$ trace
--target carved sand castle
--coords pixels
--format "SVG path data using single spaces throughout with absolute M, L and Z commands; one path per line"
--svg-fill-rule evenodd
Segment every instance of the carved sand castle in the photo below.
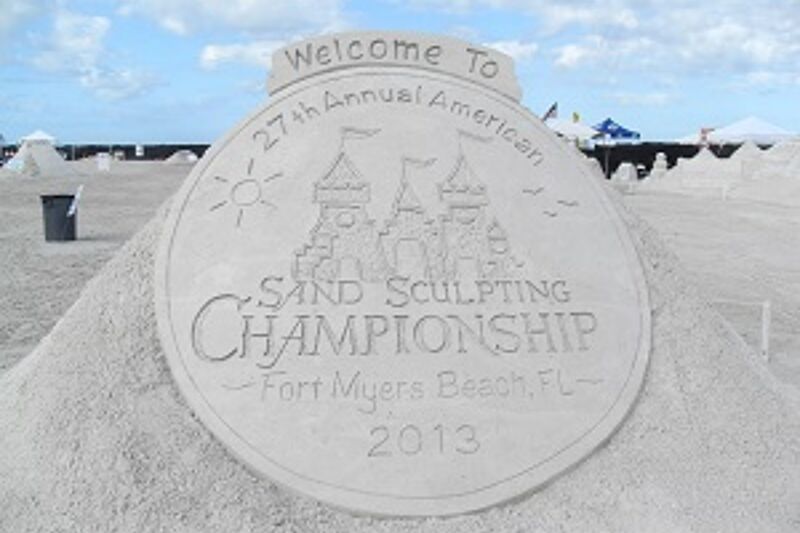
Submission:
M 375 424 L 375 414 L 355 414 L 358 424 L 336 423 L 351 406 L 342 402 L 323 412 L 312 396 L 290 405 L 304 416 L 286 416 L 278 409 L 276 424 L 262 424 L 265 445 L 285 439 L 290 432 L 309 429 L 324 460 L 301 454 L 309 443 L 295 438 L 282 447 L 298 470 L 311 461 L 342 473 L 339 483 L 357 482 L 364 473 L 352 465 L 367 463 L 372 472 L 388 463 L 387 473 L 369 481 L 401 490 L 405 481 L 451 468 L 449 477 L 430 476 L 442 492 L 423 513 L 404 513 L 415 501 L 414 497 L 390 503 L 398 513 L 373 513 L 357 510 L 365 498 L 384 496 L 362 493 L 336 507 L 304 493 L 318 488 L 324 498 L 334 487 L 305 478 L 306 486 L 277 483 L 249 463 L 253 450 L 243 446 L 235 454 L 219 435 L 227 426 L 209 423 L 202 405 L 188 401 L 170 355 L 155 301 L 168 282 L 156 270 L 159 241 L 172 227 L 183 205 L 179 201 L 165 208 L 107 264 L 36 350 L 0 378 L 0 532 L 93 531 L 435 533 L 510 532 L 640 533 L 645 532 L 796 533 L 800 524 L 800 401 L 795 390 L 781 386 L 713 308 L 703 301 L 675 257 L 652 229 L 628 211 L 614 193 L 592 177 L 585 164 L 533 119 L 526 127 L 563 179 L 580 184 L 581 210 L 596 200 L 620 223 L 645 290 L 649 363 L 623 420 L 589 450 L 543 475 L 546 482 L 497 502 L 471 501 L 470 510 L 432 517 L 470 475 L 491 477 L 509 461 L 538 447 L 550 434 L 541 428 L 552 418 L 551 433 L 591 415 L 594 402 L 543 405 L 540 426 L 527 423 L 538 396 L 515 410 L 484 408 L 477 386 L 460 388 L 461 398 L 449 402 L 437 397 L 423 405 L 410 396 L 390 404 L 391 412 Z M 413 241 L 424 253 L 427 276 L 462 276 L 460 260 L 472 261 L 484 277 L 503 270 L 510 249 L 504 231 L 489 219 L 487 190 L 474 177 L 462 158 L 438 189 L 446 211 L 433 221 L 406 180 L 387 182 L 397 192 L 389 219 L 381 226 L 368 213 L 370 187 L 343 153 L 314 187 L 314 201 L 321 212 L 309 244 L 297 258 L 297 276 L 340 277 L 343 263 L 355 263 L 364 279 L 385 277 L 399 268 L 398 243 Z M 474 360 L 499 369 L 503 358 L 484 353 L 444 353 L 412 359 L 379 357 L 363 373 L 403 372 L 412 377 L 438 358 L 452 357 L 452 373 Z M 460 64 L 452 55 L 467 43 L 428 35 L 350 34 L 345 42 L 374 42 L 385 37 L 434 41 L 443 58 L 440 72 L 425 71 L 426 83 L 445 83 Z M 408 423 L 390 440 L 387 429 L 403 408 L 435 422 L 443 411 L 461 409 L 462 418 L 442 421 L 455 430 L 425 449 L 415 436 L 423 422 Z M 210 393 L 223 394 L 220 409 L 250 392 L 258 399 L 266 388 L 263 380 L 251 389 L 223 390 L 213 381 L 218 374 L 234 371 L 241 361 L 231 357 L 230 368 L 195 360 Z M 590 366 L 594 355 L 540 353 L 513 359 L 515 373 L 539 361 L 573 360 Z M 198 290 L 227 279 L 238 265 L 220 260 L 199 273 Z M 602 254 L 575 255 L 575 261 L 586 261 L 585 280 L 596 270 L 613 281 L 611 297 L 623 280 L 619 271 L 605 272 L 596 263 Z M 633 328 L 632 322 L 598 321 L 598 333 L 615 343 Z M 330 445 L 337 437 L 360 443 L 361 435 L 381 437 L 373 448 L 387 451 L 371 457 L 363 447 Z M 262 415 L 274 405 L 257 401 L 248 412 L 235 411 L 231 419 L 241 431 L 255 430 L 237 417 Z M 201 199 L 193 223 L 221 227 Z M 503 425 L 532 439 L 524 441 L 491 439 Z M 573 303 L 592 307 L 604 319 L 604 301 L 582 299 L 579 285 Z M 576 235 L 551 233 L 556 242 L 594 244 Z M 227 293 L 226 308 L 235 312 L 247 302 Z M 545 232 L 572 214 L 552 219 L 536 218 Z M 611 349 L 597 368 L 600 373 L 619 360 Z M 304 352 L 296 358 L 314 368 L 325 361 Z M 363 355 L 330 358 L 338 365 L 365 359 Z M 287 75 L 276 54 L 272 75 Z M 360 74 L 364 67 L 353 64 L 334 72 L 339 78 L 349 68 Z M 179 258 L 202 261 L 200 248 Z M 204 236 L 190 225 L 183 237 Z M 582 227 L 587 231 L 602 218 L 596 215 Z M 228 225 L 218 231 L 235 243 Z M 243 132 L 243 146 L 252 141 L 252 131 Z M 171 281 L 180 287 L 187 276 L 176 276 Z M 413 384 L 407 382 L 403 392 L 413 395 Z M 576 400 L 556 391 L 563 403 Z M 293 238 L 280 251 L 298 246 Z M 452 84 L 468 85 L 463 76 Z
M 390 276 L 404 274 L 401 264 L 404 252 L 411 250 L 419 259 L 415 273 L 424 279 L 449 280 L 471 275 L 475 279 L 510 277 L 514 269 L 507 234 L 496 219 L 490 219 L 488 208 L 490 202 L 486 186 L 479 181 L 464 155 L 460 153 L 451 171 L 438 186 L 439 198 L 447 210 L 436 219 L 430 218 L 404 173 L 394 197 L 391 214 L 380 230 L 366 209 L 371 199 L 370 186 L 342 149 L 335 159 L 331 167 L 314 186 L 314 202 L 319 204 L 319 218 L 310 233 L 311 242 L 296 253 L 292 275 L 298 280 L 335 280 L 343 277 L 348 263 L 353 276 L 363 281 L 381 281 Z

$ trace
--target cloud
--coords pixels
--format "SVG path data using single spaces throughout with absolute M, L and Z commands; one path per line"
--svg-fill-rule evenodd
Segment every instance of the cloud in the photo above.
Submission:
M 251 34 L 263 36 L 273 36 L 312 31 L 340 24 L 340 0 L 271 0 L 267 2 L 260 2 L 252 0 L 121 0 L 118 12 L 123 15 L 137 15 L 152 19 L 167 30 L 180 35 L 185 35 L 204 29 L 224 28 L 244 31 Z
M 555 62 L 555 64 L 560 67 L 569 68 L 574 68 L 583 63 L 587 62 L 593 58 L 598 56 L 598 53 L 593 49 L 587 46 L 575 44 L 570 44 L 559 48 Z
M 758 72 L 761 81 L 770 80 L 779 83 L 789 75 L 800 75 L 800 9 L 796 0 L 773 0 L 768 3 L 749 0 L 728 0 L 724 2 L 698 2 L 694 0 L 674 0 L 670 2 L 651 0 L 571 0 L 560 2 L 545 0 L 409 0 L 415 8 L 442 10 L 456 10 L 467 13 L 483 9 L 505 10 L 516 15 L 526 16 L 547 40 L 548 48 L 539 52 L 551 56 L 556 65 L 563 68 L 573 68 L 591 65 L 605 71 L 616 69 L 640 70 L 646 68 L 649 74 L 672 73 L 699 75 L 727 75 L 746 78 Z
M 82 15 L 59 9 L 55 14 L 51 33 L 45 37 L 34 37 L 34 45 L 38 45 L 39 51 L 33 55 L 31 61 L 33 65 L 43 71 L 71 76 L 82 86 L 104 99 L 123 99 L 140 94 L 155 84 L 155 78 L 145 71 L 127 68 L 110 67 L 104 42 L 112 23 L 107 17 Z
M 102 98 L 109 100 L 120 100 L 140 95 L 158 84 L 157 78 L 148 72 L 138 69 L 122 68 L 112 69 L 100 67 L 95 67 L 82 71 L 78 78 L 81 85 L 89 89 Z
M 484 44 L 486 46 L 495 49 L 509 56 L 515 60 L 515 62 L 520 62 L 532 58 L 537 52 L 539 48 L 537 44 L 532 42 L 523 42 L 516 40 L 508 40 L 504 41 L 498 41 Z
M 622 105 L 627 106 L 663 106 L 671 102 L 675 99 L 674 95 L 664 92 L 656 91 L 654 92 L 639 93 L 633 92 L 617 92 L 610 95 L 613 100 Z
M 555 32 L 574 25 L 602 27 L 636 28 L 640 23 L 635 7 L 642 3 L 625 0 L 574 0 L 563 2 L 555 2 L 548 0 L 394 0 L 395 3 L 403 3 L 418 9 L 430 9 L 453 13 L 464 14 L 479 8 L 501 9 L 523 13 L 537 19 L 547 32 Z
M 96 16 L 86 16 L 63 11 L 56 13 L 51 34 L 45 39 L 39 52 L 33 56 L 33 64 L 44 70 L 53 71 L 73 70 L 79 71 L 92 67 L 98 60 L 103 52 L 103 41 L 111 25 L 110 20 L 104 17 Z
M 236 43 L 209 43 L 203 47 L 199 59 L 201 67 L 211 70 L 223 64 L 236 63 L 270 69 L 272 53 L 289 41 L 309 35 L 344 30 L 347 25 L 341 13 L 342 0 L 271 0 L 267 3 L 251 0 L 120 0 L 119 14 L 131 16 L 142 16 L 153 20 L 166 30 L 179 35 L 188 35 L 207 30 L 232 30 L 242 33 L 243 41 Z
M 554 64 L 560 67 L 570 69 L 589 64 L 614 67 L 631 61 L 635 57 L 638 67 L 648 66 L 651 61 L 652 53 L 658 50 L 659 44 L 647 37 L 632 37 L 622 40 L 616 40 L 597 35 L 587 35 L 578 43 L 568 44 L 556 49 Z
M 3 0 L 0 3 L 0 40 L 7 38 L 26 20 L 38 14 L 43 8 L 44 2 L 37 0 Z
M 233 62 L 262 67 L 268 70 L 271 66 L 272 53 L 284 45 L 286 41 L 278 40 L 267 40 L 265 41 L 255 41 L 247 43 L 231 44 L 224 45 L 216 44 L 207 45 L 202 49 L 200 60 L 202 66 L 207 69 L 213 69 L 221 64 Z
M 547 2 L 518 2 L 524 4 L 529 4 L 528 9 L 540 17 L 547 33 L 554 33 L 570 26 L 579 25 L 589 27 L 613 27 L 631 30 L 639 27 L 639 20 L 635 10 L 620 4 L 620 2 L 603 2 L 601 6 L 596 2 L 585 2 L 581 5 L 558 4 Z
M 780 87 L 795 86 L 800 86 L 800 72 L 774 71 L 753 71 L 732 81 L 729 85 L 730 88 L 743 91 L 748 91 L 755 90 L 763 92 L 769 92 Z

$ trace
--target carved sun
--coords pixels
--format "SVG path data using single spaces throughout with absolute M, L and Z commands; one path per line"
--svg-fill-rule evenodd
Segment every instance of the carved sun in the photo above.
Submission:
M 256 206 L 265 206 L 271 209 L 278 209 L 275 205 L 264 198 L 263 185 L 283 176 L 281 171 L 262 179 L 250 177 L 252 169 L 252 163 L 248 168 L 248 175 L 236 180 L 232 180 L 218 175 L 214 176 L 214 180 L 228 186 L 227 198 L 212 205 L 209 210 L 213 212 L 225 207 L 230 207 L 235 213 L 235 228 L 241 227 L 246 211 Z

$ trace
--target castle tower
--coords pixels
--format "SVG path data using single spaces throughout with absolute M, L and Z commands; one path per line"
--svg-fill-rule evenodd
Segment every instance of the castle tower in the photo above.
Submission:
M 505 232 L 496 220 L 488 224 L 486 210 L 490 203 L 485 185 L 481 183 L 468 163 L 465 156 L 461 152 L 453 169 L 439 188 L 440 199 L 447 205 L 447 214 L 443 216 L 441 221 L 445 274 L 447 278 L 470 277 L 482 278 L 491 277 L 507 276 L 507 258 L 510 251 Z
M 514 267 L 508 235 L 496 219 L 493 219 L 489 225 L 487 231 L 488 246 L 490 255 L 486 265 L 487 267 L 487 277 L 496 278 L 509 277 L 513 271 Z
M 314 280 L 359 279 L 363 281 L 376 281 L 384 278 L 388 270 L 374 220 L 369 217 L 365 206 L 370 200 L 370 185 L 362 177 L 345 152 L 340 151 L 330 168 L 314 186 L 314 202 L 321 206 L 318 221 L 310 232 L 311 242 L 296 253 L 293 274 L 296 280 Z
M 478 179 L 463 154 L 459 154 L 459 156 L 454 167 L 444 182 L 439 185 L 440 199 L 450 206 L 466 208 L 476 208 L 489 204 L 485 186 Z
M 393 203 L 391 218 L 386 221 L 385 228 L 381 234 L 384 250 L 393 271 L 398 275 L 416 275 L 428 279 L 440 279 L 443 275 L 443 262 L 438 229 L 432 220 L 428 218 L 424 208 L 407 179 L 402 178 Z

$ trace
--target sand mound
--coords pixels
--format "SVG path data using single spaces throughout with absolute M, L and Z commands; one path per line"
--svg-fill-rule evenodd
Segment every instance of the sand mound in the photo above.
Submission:
M 193 164 L 198 161 L 198 157 L 195 153 L 190 150 L 183 149 L 175 152 L 167 158 L 163 163 L 173 165 L 189 164 Z
M 468 532 L 472 531 L 603 532 L 796 532 L 800 523 L 800 411 L 792 392 L 781 390 L 716 313 L 699 300 L 673 256 L 665 250 L 655 233 L 630 214 L 625 214 L 642 255 L 654 309 L 653 353 L 643 392 L 630 417 L 604 447 L 580 465 L 539 492 L 491 511 L 448 519 L 414 520 L 382 520 L 356 517 L 289 494 L 255 476 L 230 456 L 190 412 L 173 384 L 158 338 L 153 306 L 153 254 L 165 214 L 164 210 L 105 267 L 38 348 L 0 380 L 0 531 L 223 531 L 387 531 Z
M 780 163 L 785 163 L 796 157 L 800 156 L 800 141 L 796 140 L 789 141 L 786 141 L 775 144 L 764 153 L 766 159 L 771 162 Z
M 778 144 L 763 152 L 752 142 L 743 143 L 729 159 L 718 159 L 705 147 L 693 159 L 681 159 L 676 166 L 669 170 L 660 179 L 647 179 L 638 185 L 642 191 L 661 191 L 703 197 L 731 198 L 789 206 L 800 206 L 800 142 L 792 141 Z
M 24 142 L 15 156 L 8 161 L 5 166 L 8 170 L 34 177 L 68 177 L 74 174 L 72 169 L 50 143 L 38 141 L 40 142 Z
M 748 140 L 739 147 L 736 150 L 730 157 L 730 159 L 739 161 L 746 160 L 758 159 L 765 153 L 753 142 Z

